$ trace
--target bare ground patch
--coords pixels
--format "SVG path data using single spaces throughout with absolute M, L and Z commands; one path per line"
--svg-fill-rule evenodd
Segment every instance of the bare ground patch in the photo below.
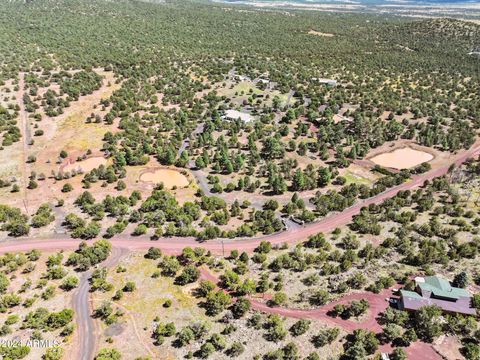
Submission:
M 331 33 L 318 32 L 318 31 L 313 30 L 309 30 L 308 34 L 311 35 L 319 36 L 324 37 L 334 37 L 335 35 Z

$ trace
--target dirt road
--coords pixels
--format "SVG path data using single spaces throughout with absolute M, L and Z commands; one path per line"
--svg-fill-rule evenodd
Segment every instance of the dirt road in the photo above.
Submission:
M 244 239 L 217 239 L 201 242 L 192 237 L 181 237 L 161 238 L 154 241 L 144 238 L 127 235 L 120 235 L 110 240 L 113 246 L 134 250 L 143 250 L 153 246 L 161 248 L 167 254 L 178 254 L 186 247 L 201 247 L 219 255 L 228 255 L 230 251 L 236 249 L 241 251 L 252 252 L 262 240 L 270 241 L 273 245 L 292 244 L 300 242 L 312 235 L 322 232 L 328 232 L 349 223 L 353 216 L 357 215 L 363 207 L 373 204 L 378 204 L 404 190 L 411 190 L 422 186 L 426 181 L 446 174 L 452 164 L 459 166 L 468 159 L 480 153 L 480 140 L 469 150 L 464 152 L 453 161 L 442 167 L 421 175 L 414 176 L 411 180 L 366 200 L 362 201 L 339 213 L 332 214 L 319 221 L 301 227 L 270 235 Z M 41 250 L 69 250 L 77 248 L 80 241 L 69 238 L 62 234 L 58 234 L 46 239 L 34 239 L 28 238 L 8 239 L 0 244 L 0 253 L 20 251 L 28 251 L 34 248 Z
M 20 129 L 21 129 L 22 143 L 22 159 L 23 165 L 22 169 L 23 189 L 22 189 L 24 197 L 23 199 L 25 208 L 27 214 L 29 214 L 28 201 L 27 195 L 28 191 L 26 187 L 27 187 L 28 183 L 28 169 L 29 167 L 27 163 L 28 155 L 28 145 L 31 141 L 31 137 L 30 128 L 28 122 L 28 115 L 26 111 L 25 106 L 23 99 L 25 92 L 25 73 L 21 72 L 19 76 L 18 90 L 16 96 L 18 102 L 19 108 L 19 115 L 21 124 Z
M 388 308 L 389 304 L 385 299 L 392 296 L 392 288 L 398 288 L 399 284 L 395 285 L 376 294 L 369 292 L 360 292 L 348 294 L 323 306 L 308 310 L 282 307 L 277 306 L 273 307 L 268 306 L 264 299 L 261 301 L 254 297 L 249 297 L 251 304 L 251 308 L 268 314 L 276 314 L 285 317 L 301 319 L 310 319 L 320 321 L 333 327 L 338 327 L 350 333 L 357 329 L 367 329 L 379 334 L 383 331 L 382 327 L 377 320 L 380 314 Z M 352 319 L 345 320 L 339 317 L 334 317 L 327 315 L 337 304 L 346 304 L 352 301 L 364 299 L 369 302 L 369 308 L 367 313 L 359 322 Z M 412 344 L 406 349 L 409 360 L 443 360 L 433 348 L 432 345 L 418 341 Z M 206 267 L 200 269 L 202 279 L 218 284 L 219 278 Z M 391 343 L 380 345 L 378 352 L 390 353 L 393 349 Z
M 400 191 L 413 189 L 423 185 L 425 181 L 446 174 L 452 163 L 458 166 L 466 160 L 480 152 L 480 140 L 474 146 L 457 157 L 454 162 L 449 163 L 442 167 L 415 177 L 410 181 L 390 189 L 376 196 L 359 203 L 337 214 L 333 214 L 319 221 L 300 228 L 267 236 L 256 237 L 243 240 L 213 240 L 201 243 L 197 242 L 194 238 L 162 238 L 156 241 L 136 238 L 127 235 L 123 235 L 111 240 L 116 254 L 129 250 L 145 250 L 152 246 L 160 247 L 165 253 L 176 254 L 181 252 L 183 248 L 189 246 L 193 247 L 198 246 L 211 251 L 216 254 L 225 254 L 234 249 L 252 252 L 262 240 L 267 240 L 274 244 L 297 243 L 319 232 L 327 232 L 348 223 L 352 217 L 360 212 L 361 208 L 370 204 L 377 204 L 396 195 Z M 88 299 L 88 274 L 84 274 L 73 301 L 79 327 L 79 359 L 92 359 L 95 351 L 95 337 L 94 324 L 90 316 L 91 312 Z M 67 238 L 60 234 L 56 238 L 42 239 L 31 239 L 27 238 L 4 241 L 0 246 L 0 253 L 27 251 L 33 249 L 44 250 L 72 250 L 77 248 L 80 241 Z M 260 310 L 269 312 L 275 311 L 284 316 L 303 317 L 326 320 L 323 311 L 316 310 L 312 311 L 276 308 L 272 309 L 257 301 L 254 305 Z M 375 312 L 381 309 L 386 304 L 379 302 L 377 298 L 371 298 Z M 352 329 L 358 325 L 343 323 L 343 320 L 328 318 L 331 322 L 342 321 L 342 325 Z M 359 325 L 378 330 L 378 324 L 371 322 Z M 116 255 L 105 262 L 104 267 L 115 261 Z
M 276 306 L 272 307 L 267 305 L 264 299 L 260 300 L 254 297 L 249 297 L 253 309 L 269 314 L 277 314 L 285 317 L 294 318 L 319 320 L 330 325 L 339 327 L 349 332 L 359 328 L 367 328 L 372 331 L 381 332 L 382 328 L 376 321 L 378 315 L 386 310 L 389 304 L 385 299 L 392 295 L 392 290 L 396 285 L 388 289 L 382 290 L 378 295 L 371 292 L 360 292 L 348 294 L 323 306 L 312 309 L 299 309 Z M 361 300 L 366 299 L 370 305 L 367 315 L 361 321 L 345 320 L 339 317 L 333 317 L 326 314 L 338 304 L 346 304 L 354 300 Z M 217 285 L 220 281 L 215 274 L 211 272 L 208 268 L 201 267 L 201 278 L 212 282 Z
M 77 328 L 76 343 L 72 352 L 76 354 L 76 359 L 83 360 L 89 360 L 93 359 L 97 349 L 97 342 L 99 329 L 92 317 L 92 308 L 90 300 L 90 292 L 89 279 L 93 271 L 93 269 L 82 274 L 80 278 L 80 285 L 74 293 L 72 300 L 72 304 L 75 314 Z M 128 249 L 114 247 L 111 254 L 107 260 L 100 264 L 101 267 L 109 268 L 114 266 L 128 253 Z

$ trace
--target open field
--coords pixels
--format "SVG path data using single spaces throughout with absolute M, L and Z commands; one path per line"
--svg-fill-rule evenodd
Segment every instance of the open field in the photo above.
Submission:
M 78 172 L 89 172 L 94 169 L 99 167 L 101 165 L 105 165 L 107 164 L 107 160 L 105 158 L 101 157 L 91 157 L 81 161 L 80 162 L 76 161 L 72 163 L 68 163 L 65 167 L 63 167 L 62 171 L 67 172 L 77 171 Z

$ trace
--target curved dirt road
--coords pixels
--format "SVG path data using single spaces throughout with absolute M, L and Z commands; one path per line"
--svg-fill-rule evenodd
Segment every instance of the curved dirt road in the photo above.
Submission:
M 357 329 L 368 329 L 378 334 L 383 332 L 383 327 L 377 322 L 378 316 L 382 313 L 389 307 L 389 303 L 385 300 L 392 295 L 392 288 L 398 288 L 398 283 L 387 289 L 383 289 L 380 293 L 376 294 L 371 292 L 358 292 L 348 294 L 325 305 L 312 309 L 301 309 L 289 308 L 277 306 L 271 307 L 264 301 L 260 301 L 256 298 L 251 296 L 247 298 L 250 300 L 252 309 L 268 314 L 276 314 L 284 317 L 300 319 L 310 319 L 320 321 L 333 327 L 338 327 L 350 333 Z M 328 312 L 332 310 L 336 304 L 346 304 L 354 300 L 358 301 L 358 300 L 366 299 L 370 305 L 367 313 L 360 321 L 348 320 L 337 317 L 328 316 Z M 409 360 L 442 360 L 438 353 L 433 349 L 433 345 L 418 341 L 409 346 L 406 350 Z M 218 285 L 219 278 L 207 268 L 203 267 L 200 269 L 201 279 L 208 280 Z M 379 346 L 378 352 L 390 353 L 393 349 L 391 343 L 386 343 Z
M 337 326 L 349 332 L 361 328 L 367 328 L 372 331 L 381 332 L 382 328 L 376 320 L 379 314 L 385 311 L 390 304 L 384 299 L 392 295 L 392 290 L 397 284 L 387 289 L 382 290 L 378 295 L 371 292 L 359 292 L 348 294 L 325 305 L 317 307 L 313 309 L 303 309 L 289 308 L 278 306 L 268 306 L 265 301 L 261 301 L 254 297 L 250 296 L 247 298 L 250 300 L 252 309 L 260 311 L 269 314 L 276 314 L 284 317 L 304 319 L 320 320 L 333 326 Z M 345 304 L 355 300 L 361 300 L 363 299 L 367 300 L 370 306 L 368 311 L 368 315 L 362 320 L 357 322 L 327 315 L 337 304 Z M 211 281 L 218 286 L 219 281 L 218 277 L 207 268 L 202 267 L 200 271 L 202 279 Z
M 201 243 L 192 238 L 162 238 L 156 241 L 135 238 L 127 235 L 123 235 L 110 240 L 114 249 L 121 248 L 114 251 L 115 255 L 106 261 L 102 266 L 112 266 L 118 260 L 121 253 L 128 250 L 140 250 L 155 246 L 161 248 L 165 253 L 174 254 L 180 253 L 185 246 L 202 247 L 216 254 L 225 254 L 229 251 L 236 249 L 249 252 L 253 251 L 263 239 L 275 245 L 286 243 L 297 243 L 319 232 L 328 232 L 351 221 L 353 216 L 359 213 L 362 207 L 372 204 L 377 204 L 396 195 L 400 191 L 413 189 L 422 185 L 427 181 L 447 173 L 449 168 L 452 164 L 459 165 L 480 152 L 480 141 L 477 141 L 471 149 L 462 153 L 453 161 L 440 168 L 415 177 L 410 181 L 395 187 L 362 202 L 356 204 L 340 213 L 333 214 L 317 222 L 309 224 L 303 227 L 275 234 L 242 240 L 212 240 Z M 79 328 L 78 337 L 79 341 L 78 358 L 84 360 L 91 360 L 95 351 L 96 332 L 94 323 L 91 317 L 91 310 L 89 304 L 88 282 L 89 272 L 82 276 L 81 284 L 74 295 L 73 303 Z M 0 253 L 26 251 L 33 249 L 44 250 L 75 250 L 81 241 L 63 237 L 47 239 L 31 239 L 25 238 L 5 241 L 0 244 Z M 317 312 L 311 313 L 299 310 L 279 309 L 286 316 L 292 316 L 317 318 L 325 316 Z M 264 306 L 261 302 L 255 305 L 260 309 Z

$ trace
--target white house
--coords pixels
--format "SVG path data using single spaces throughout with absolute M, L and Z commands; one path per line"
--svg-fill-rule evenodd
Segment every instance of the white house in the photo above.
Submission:
M 240 75 L 236 75 L 235 74 L 234 79 L 241 81 L 250 81 L 250 78 L 248 76 Z
M 225 113 L 222 117 L 223 120 L 235 121 L 235 120 L 239 119 L 246 123 L 250 122 L 254 119 L 253 118 L 250 114 L 231 109 L 225 111 Z
M 312 81 L 317 81 L 322 84 L 326 84 L 330 86 L 335 86 L 337 85 L 337 81 L 333 79 L 319 78 L 311 78 Z

